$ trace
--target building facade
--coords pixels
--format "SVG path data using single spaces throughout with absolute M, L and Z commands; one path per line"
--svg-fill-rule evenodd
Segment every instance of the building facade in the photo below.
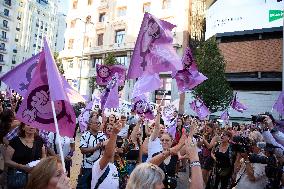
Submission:
M 148 12 L 159 18 L 170 22 L 178 26 L 173 29 L 174 40 L 173 44 L 176 49 L 178 54 L 182 55 L 184 47 L 188 46 L 189 36 L 189 25 L 190 1 L 186 0 L 119 0 L 115 1 L 107 0 L 100 0 L 96 1 L 92 0 L 85 1 L 81 0 L 72 0 L 70 9 L 67 15 L 67 29 L 65 33 L 65 49 L 60 54 L 61 59 L 62 57 L 65 72 L 65 76 L 68 80 L 76 88 L 80 88 L 81 95 L 90 95 L 92 92 L 89 87 L 89 82 L 90 78 L 95 76 L 95 68 L 96 64 L 101 64 L 106 54 L 110 52 L 114 53 L 118 62 L 128 67 L 131 59 L 132 54 L 142 21 L 144 13 Z M 163 81 L 163 86 L 161 90 L 171 91 L 172 84 L 172 80 L 169 74 L 160 74 Z M 133 86 L 133 82 L 129 82 L 125 84 L 124 93 L 124 98 L 130 100 L 131 91 Z M 170 92 L 167 97 L 170 101 L 172 95 Z
M 0 35 L 0 40 L 1 44 L 0 49 L 0 66 L 1 74 L 5 73 L 19 64 L 41 51 L 43 44 L 43 38 L 46 37 L 52 50 L 56 49 L 57 42 L 56 41 L 57 37 L 56 36 L 58 27 L 57 14 L 58 7 L 57 6 L 57 0 L 1 0 L 0 16 L 1 20 L 0 27 L 1 34 Z M 4 90 L 5 86 L 1 84 L 1 90 Z M 63 36 L 63 33 L 60 34 Z
M 271 110 L 281 91 L 282 77 L 282 65 L 283 57 L 282 53 L 283 35 L 283 16 L 284 2 L 273 0 L 249 0 L 251 1 L 241 0 L 236 1 L 230 0 L 212 0 L 207 2 L 208 9 L 206 15 L 206 38 L 215 37 L 219 43 L 219 47 L 226 61 L 226 73 L 227 79 L 235 92 L 238 92 L 239 99 L 248 106 L 248 110 L 243 113 L 244 114 L 235 111 L 231 111 L 231 116 L 237 118 L 249 118 L 253 115 L 263 112 L 271 112 L 278 118 L 278 113 Z
M 66 30 L 67 26 L 66 19 L 66 15 L 63 13 L 57 13 L 57 24 L 56 28 L 57 26 L 56 40 L 54 44 L 54 52 L 58 52 L 58 53 L 64 49 L 65 43 L 64 34 Z

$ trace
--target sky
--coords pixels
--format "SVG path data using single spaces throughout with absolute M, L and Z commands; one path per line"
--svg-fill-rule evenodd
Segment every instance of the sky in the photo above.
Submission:
M 67 14 L 69 6 L 69 0 L 59 0 L 59 12 L 61 12 L 65 14 Z

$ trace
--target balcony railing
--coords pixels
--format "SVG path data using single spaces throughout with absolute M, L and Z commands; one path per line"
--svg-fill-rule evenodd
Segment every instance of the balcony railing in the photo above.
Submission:
M 5 48 L 4 48 L 0 48 L 0 53 L 5 53 L 6 55 L 7 51 Z
M 9 27 L 7 26 L 1 25 L 0 28 L 6 31 L 9 31 Z
M 3 36 L 0 36 L 0 41 L 7 42 L 8 42 L 8 38 Z
M 10 20 L 11 19 L 11 15 L 5 15 L 4 12 L 0 12 L 0 16 L 4 17 L 5 18 Z

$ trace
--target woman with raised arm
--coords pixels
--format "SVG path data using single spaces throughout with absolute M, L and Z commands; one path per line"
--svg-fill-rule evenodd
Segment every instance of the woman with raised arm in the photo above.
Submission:
M 111 134 L 107 144 L 106 144 L 104 153 L 101 158 L 97 160 L 94 164 L 92 168 L 92 174 L 91 189 L 107 189 L 111 188 L 114 189 L 118 189 L 119 187 L 119 181 L 118 172 L 116 167 L 114 163 L 115 147 L 116 149 L 117 134 L 120 132 L 121 128 L 121 124 L 117 122 L 114 126 Z

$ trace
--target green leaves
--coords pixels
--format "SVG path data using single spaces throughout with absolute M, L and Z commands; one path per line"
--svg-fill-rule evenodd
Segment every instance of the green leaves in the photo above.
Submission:
M 224 110 L 229 104 L 233 96 L 233 91 L 226 79 L 225 74 L 225 61 L 222 55 L 214 38 L 211 38 L 206 41 L 201 42 L 199 46 L 195 49 L 195 58 L 198 65 L 199 71 L 209 78 L 200 85 L 194 89 L 193 94 L 202 98 L 202 99 L 212 113 L 218 111 Z

